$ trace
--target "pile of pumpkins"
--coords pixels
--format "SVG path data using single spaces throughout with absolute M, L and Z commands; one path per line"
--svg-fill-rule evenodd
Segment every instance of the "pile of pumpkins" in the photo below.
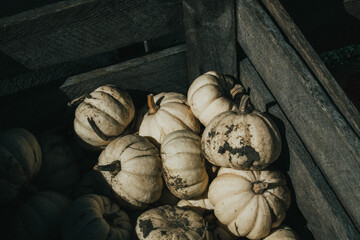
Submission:
M 74 164 L 75 153 L 69 146 L 69 142 L 53 134 L 38 142 L 37 138 L 25 129 L 11 129 L 0 133 L 0 204 L 5 208 L 17 201 L 16 213 L 12 214 L 8 230 L 12 239 L 92 239 L 96 240 L 115 239 L 208 239 L 263 239 L 267 240 L 282 239 L 290 240 L 299 239 L 295 232 L 288 227 L 281 225 L 290 206 L 290 194 L 284 174 L 269 167 L 281 154 L 281 140 L 278 128 L 269 116 L 253 108 L 243 87 L 231 78 L 212 71 L 204 74 L 195 79 L 188 90 L 187 96 L 179 93 L 170 92 L 147 96 L 147 105 L 136 111 L 131 96 L 124 90 L 112 85 L 104 85 L 85 96 L 76 108 L 73 127 L 77 139 L 84 148 L 101 152 L 91 172 L 80 180 L 79 173 Z M 30 197 L 22 198 L 26 189 L 28 193 L 34 185 L 39 186 Z

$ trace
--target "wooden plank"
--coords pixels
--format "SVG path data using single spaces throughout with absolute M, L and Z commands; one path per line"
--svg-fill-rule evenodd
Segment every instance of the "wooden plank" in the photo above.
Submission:
M 132 44 L 178 31 L 182 28 L 182 5 L 180 0 L 173 1 L 167 0 L 121 0 L 117 1 L 87 0 L 76 0 L 72 1 L 63 1 L 48 5 L 12 16 L 0 19 L 0 50 L 32 70 L 47 66 L 70 61 L 109 51 Z
M 283 146 L 283 151 L 279 158 L 275 163 L 278 166 L 289 175 L 295 194 L 292 199 L 300 209 L 306 220 L 306 224 L 316 238 L 318 240 L 322 239 L 326 240 L 331 239 L 356 239 L 360 238 L 360 234 L 348 216 L 334 193 L 329 186 L 326 180 L 308 152 L 302 142 L 278 104 L 277 105 L 274 98 L 248 59 L 246 59 L 240 62 L 240 81 L 245 87 L 250 89 L 250 98 L 255 108 L 268 113 L 272 116 L 280 128 L 282 136 Z M 309 236 L 304 236 L 304 229 L 297 229 L 301 239 L 309 239 Z
M 360 139 L 336 108 L 330 99 L 297 54 L 286 41 L 260 4 L 254 0 L 237 0 L 237 34 L 240 45 L 272 93 L 315 161 L 317 165 L 322 172 L 357 228 L 360 229 L 360 209 L 358 205 L 360 201 L 360 193 L 359 189 L 360 183 Z
M 0 96 L 3 96 L 15 93 L 17 92 L 53 81 L 57 81 L 78 74 L 96 69 L 102 67 L 108 66 L 118 62 L 119 58 L 117 51 L 113 51 L 111 52 L 105 53 L 66 63 L 59 64 L 42 69 L 37 70 L 29 72 L 13 77 L 0 80 Z
M 295 24 L 282 5 L 278 0 L 262 0 L 262 1 L 286 35 L 292 44 L 304 59 L 306 63 L 313 72 L 322 85 L 328 93 L 333 101 L 357 134 L 360 137 L 360 113 L 328 70 L 318 55 L 306 39 L 300 30 Z
M 26 0 L 1 0 L 0 3 L 0 17 L 2 17 L 14 15 L 19 13 L 22 12 L 43 6 L 49 4 L 53 4 L 51 3 L 62 1 L 60 0 L 30 0 L 32 1 Z
M 236 32 L 235 5 L 235 1 L 226 1 L 216 0 L 212 1 L 200 0 L 183 0 L 184 24 L 187 47 L 187 55 L 189 78 L 191 83 L 195 78 L 204 73 L 211 70 L 217 71 L 224 74 L 228 74 L 237 77 L 238 75 L 236 43 Z
M 186 94 L 188 86 L 186 64 L 186 45 L 180 45 L 138 58 L 129 60 L 125 62 L 96 70 L 68 78 L 60 88 L 71 99 L 73 99 L 91 91 L 104 84 L 115 84 L 126 89 L 130 89 L 148 91 L 156 93 L 173 91 Z

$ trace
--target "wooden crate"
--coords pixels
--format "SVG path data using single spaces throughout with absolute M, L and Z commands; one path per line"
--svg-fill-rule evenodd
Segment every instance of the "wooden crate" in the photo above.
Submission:
M 275 166 L 286 173 L 291 188 L 293 199 L 286 223 L 294 227 L 303 239 L 360 239 L 360 209 L 357 205 L 360 201 L 360 114 L 346 96 L 278 1 L 262 0 L 206 1 L 130 0 L 112 1 L 90 0 L 60 1 L 38 1 L 35 8 L 24 1 L 9 1 L 0 2 L 0 9 L 7 9 L 9 15 L 0 19 L 0 43 L 1 57 L 7 64 L 3 69 L 0 83 L 1 109 L 1 130 L 16 126 L 21 126 L 35 132 L 66 122 L 70 128 L 73 113 L 66 103 L 106 83 L 114 83 L 130 91 L 138 108 L 145 102 L 144 96 L 149 92 L 175 91 L 186 94 L 189 83 L 204 72 L 213 70 L 236 77 L 249 91 L 252 103 L 259 109 L 270 113 L 280 127 L 283 140 L 283 151 Z

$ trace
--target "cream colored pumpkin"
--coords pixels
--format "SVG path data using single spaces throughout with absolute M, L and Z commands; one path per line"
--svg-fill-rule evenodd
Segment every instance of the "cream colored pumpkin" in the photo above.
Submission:
M 62 231 L 64 240 L 78 240 L 82 239 L 91 240 L 111 240 L 115 239 L 120 240 L 130 240 L 133 229 L 129 217 L 126 212 L 120 209 L 118 205 L 106 197 L 104 196 L 93 194 L 89 194 L 81 197 L 74 201 L 66 212 L 63 221 Z
M 233 98 L 237 94 L 244 92 L 244 88 L 239 84 L 235 84 L 231 78 L 225 77 L 213 71 L 210 71 L 200 76 L 194 80 L 188 90 L 187 99 L 193 113 L 200 121 L 206 127 L 213 117 L 220 113 L 237 109 L 237 105 Z
M 289 227 L 285 226 L 281 226 L 276 229 L 275 229 L 266 237 L 262 240 L 300 240 L 300 239 L 294 230 Z
M 208 228 L 206 234 L 207 234 L 206 239 L 209 240 L 234 240 L 238 238 L 231 233 L 225 225 L 216 220 L 213 213 L 214 207 L 210 201 L 207 197 L 207 192 L 200 197 L 201 198 L 190 200 L 180 200 L 177 205 L 177 206 L 181 207 L 185 209 L 189 209 L 193 210 L 202 215 L 207 223 Z
M 203 194 L 207 187 L 209 179 L 205 167 L 205 159 L 201 151 L 201 140 L 199 136 L 193 132 L 188 130 L 178 130 L 168 134 L 163 141 L 161 145 L 161 154 L 164 180 L 171 193 L 177 197 L 183 199 L 190 199 L 198 197 Z
M 75 112 L 74 129 L 77 135 L 85 144 L 91 148 L 100 149 L 104 147 L 111 142 L 111 140 L 120 135 L 134 118 L 135 110 L 133 102 L 130 96 L 126 91 L 111 85 L 106 85 L 98 88 L 89 94 L 77 108 Z
M 24 186 L 30 182 L 38 173 L 42 164 L 42 155 L 40 146 L 35 136 L 26 129 L 18 128 L 13 128 L 0 133 L 0 204 L 10 201 L 16 197 Z
M 230 111 L 222 113 L 215 117 L 208 125 L 205 129 L 202 136 L 202 147 L 205 157 L 213 164 L 218 166 L 227 167 L 244 170 L 260 170 L 265 168 L 277 159 L 281 152 L 281 139 L 279 131 L 275 123 L 267 115 L 256 110 L 248 113 L 247 106 L 249 100 L 248 96 L 243 96 L 241 102 L 239 111 Z
M 118 197 L 124 201 L 124 203 L 136 208 L 143 208 L 156 201 L 160 198 L 163 185 L 161 174 L 161 161 L 158 149 L 146 139 L 144 137 L 137 135 L 127 135 L 113 140 L 101 153 L 98 159 L 98 165 L 93 169 L 100 171 L 106 181 L 111 187 Z
M 198 214 L 194 211 L 190 210 L 186 210 L 179 207 L 174 207 L 167 205 L 165 205 L 160 207 L 151 209 L 143 213 L 138 217 L 135 229 L 138 237 L 141 240 L 166 240 L 170 239 L 185 240 L 198 240 L 205 236 L 205 226 L 204 219 Z
M 10 221 L 10 225 L 11 239 L 18 240 L 44 240 L 55 239 L 55 236 L 61 236 L 61 223 L 64 212 L 71 204 L 71 200 L 64 196 L 56 192 L 40 192 L 28 199 L 15 210 Z
M 217 176 L 210 185 L 208 195 L 210 201 L 214 206 L 214 211 L 215 215 L 220 222 L 228 226 L 229 230 L 234 234 L 238 236 L 244 236 L 250 239 L 258 239 L 267 236 L 272 228 L 278 227 L 284 219 L 286 215 L 286 211 L 290 205 L 290 193 L 287 187 L 285 178 L 280 172 L 267 170 L 259 171 L 246 171 L 227 168 L 221 168 Z
M 166 93 L 161 93 L 154 96 L 152 94 L 148 95 L 148 104 L 149 110 L 144 116 L 139 128 L 139 135 L 144 136 L 148 136 L 153 138 L 161 144 L 166 135 L 174 131 L 179 130 L 190 130 L 196 133 L 200 133 L 200 123 L 193 114 L 187 102 L 185 95 L 179 93 L 171 92 Z

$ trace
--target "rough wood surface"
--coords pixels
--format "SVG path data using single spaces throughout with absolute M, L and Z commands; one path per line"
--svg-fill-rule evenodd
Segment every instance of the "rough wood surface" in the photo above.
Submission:
M 358 206 L 360 201 L 360 139 L 336 108 L 328 96 L 294 50 L 285 40 L 270 18 L 259 3 L 255 0 L 237 0 L 237 32 L 238 40 L 244 51 L 271 92 L 314 159 L 314 160 L 357 228 L 360 229 L 360 210 Z
M 250 90 L 250 98 L 255 108 L 270 114 L 279 126 L 282 134 L 283 148 L 282 154 L 275 164 L 284 168 L 280 170 L 286 171 L 290 178 L 295 194 L 293 198 L 306 220 L 306 225 L 313 233 L 317 240 L 324 239 L 324 240 L 333 239 L 355 239 L 360 237 L 360 234 L 348 216 L 334 193 L 329 186 L 326 180 L 308 152 L 302 142 L 278 104 L 276 104 L 275 100 L 248 59 L 246 59 L 240 62 L 240 80 L 243 85 Z M 301 236 L 305 231 L 298 229 L 298 232 Z M 302 239 L 309 239 L 309 236 L 302 236 Z
M 211 70 L 217 71 L 224 74 L 228 74 L 237 77 L 238 73 L 236 54 L 236 33 L 235 4 L 234 0 L 225 1 L 217 0 L 212 1 L 200 0 L 183 0 L 184 24 L 187 47 L 187 57 L 189 77 L 191 83 L 195 78 L 204 73 Z
M 121 0 L 117 1 L 87 0 L 75 0 L 71 1 L 63 1 L 44 6 L 15 15 L 0 19 L 0 50 L 32 70 L 42 67 L 70 61 L 109 51 L 132 44 L 177 31 L 182 28 L 182 5 L 180 0 L 173 1 L 167 0 Z
M 156 93 L 167 91 L 173 91 L 182 93 L 186 93 L 188 86 L 188 77 L 186 69 L 186 45 L 180 45 L 178 46 L 163 50 L 157 53 L 150 54 L 140 58 L 132 59 L 122 63 L 99 69 L 93 71 L 68 78 L 60 88 L 71 99 L 73 99 L 91 91 L 104 84 L 115 84 L 126 89 L 130 89 L 148 91 Z
M 331 98 L 353 128 L 359 137 L 360 135 L 360 114 L 354 105 L 347 96 L 321 60 L 319 56 L 305 38 L 301 31 L 295 24 L 282 5 L 278 0 L 262 0 L 262 1 L 286 35 L 292 44 L 301 55 L 309 67 L 323 86 L 330 96 Z
M 25 11 L 40 7 L 46 5 L 61 1 L 62 0 L 1 0 L 0 3 L 0 17 L 9 16 Z

